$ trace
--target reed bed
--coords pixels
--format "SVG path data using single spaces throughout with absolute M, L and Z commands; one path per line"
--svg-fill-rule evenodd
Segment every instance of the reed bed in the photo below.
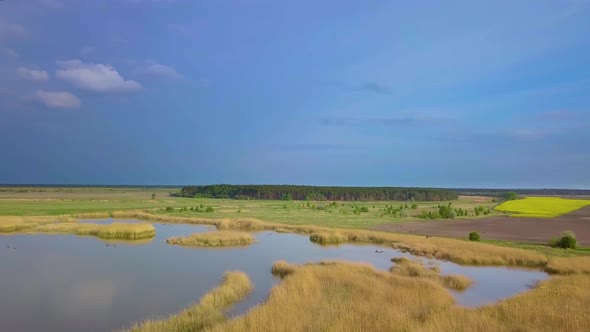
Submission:
M 428 279 L 439 282 L 444 287 L 460 291 L 464 290 L 471 286 L 472 280 L 465 276 L 459 275 L 448 275 L 440 276 L 440 270 L 437 265 L 427 266 L 420 260 L 396 259 L 391 259 L 396 264 L 389 270 L 396 275 L 404 276 Z
M 465 276 L 461 275 L 446 275 L 444 276 L 440 276 L 440 281 L 443 286 L 447 288 L 452 289 L 459 291 L 463 291 L 470 287 L 474 283 L 471 279 Z
M 30 230 L 42 225 L 57 223 L 62 223 L 75 222 L 74 218 L 67 216 L 59 216 L 55 217 L 41 216 L 26 217 L 10 216 L 0 216 L 0 232 L 2 233 L 21 232 Z
M 250 233 L 231 231 L 211 231 L 213 232 L 197 233 L 187 236 L 170 238 L 165 241 L 169 244 L 187 246 L 210 247 L 246 246 L 256 242 L 255 238 Z
M 79 223 L 75 218 L 64 216 L 58 217 L 0 217 L 0 232 L 7 233 L 15 232 L 34 233 L 69 234 L 94 236 L 103 239 L 115 239 L 134 240 L 151 238 L 155 236 L 156 232 L 154 226 L 148 223 L 139 224 L 117 223 L 104 225 L 87 223 Z
M 107 212 L 87 212 L 83 213 L 79 213 L 71 215 L 71 216 L 75 218 L 86 219 L 97 219 L 112 218 L 114 214 Z
M 440 282 L 427 278 L 410 277 L 378 271 L 366 264 L 345 263 L 290 265 L 284 263 L 276 270 L 291 271 L 281 283 L 273 288 L 267 301 L 251 310 L 244 315 L 214 326 L 211 331 L 419 331 L 586 331 L 590 315 L 590 277 L 586 275 L 556 276 L 539 284 L 536 288 L 495 304 L 477 308 L 465 308 L 457 306 L 452 297 Z
M 271 273 L 276 276 L 283 278 L 294 273 L 297 269 L 292 265 L 283 260 L 281 260 L 274 263 L 271 269 Z
M 167 318 L 159 320 L 148 320 L 134 325 L 127 331 L 144 332 L 179 331 L 203 331 L 221 323 L 226 320 L 225 313 L 231 306 L 244 298 L 252 292 L 253 285 L 248 277 L 245 273 L 237 271 L 230 271 L 225 274 L 220 285 L 203 296 L 198 303 L 182 311 Z
M 546 272 L 554 274 L 568 275 L 577 274 L 590 274 L 590 257 L 553 257 L 549 262 L 545 268 Z
M 350 242 L 363 243 L 370 243 L 390 246 L 395 249 L 426 257 L 448 260 L 461 264 L 474 265 L 505 265 L 539 267 L 545 266 L 548 260 L 546 255 L 530 250 L 496 246 L 491 244 L 471 242 L 456 239 L 432 237 L 427 239 L 423 236 L 389 233 L 376 231 L 324 228 L 315 226 L 293 225 L 270 223 L 251 218 L 237 219 L 214 219 L 157 215 L 152 214 L 142 211 L 113 212 L 113 218 L 135 218 L 154 221 L 215 225 L 219 230 L 277 230 L 310 235 L 310 240 L 320 244 L 338 244 Z

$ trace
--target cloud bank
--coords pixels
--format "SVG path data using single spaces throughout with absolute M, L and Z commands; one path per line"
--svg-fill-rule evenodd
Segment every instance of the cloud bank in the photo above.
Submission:
M 74 95 L 68 92 L 58 91 L 47 91 L 39 90 L 36 94 L 38 99 L 46 106 L 50 108 L 75 109 L 80 107 L 81 103 L 80 99 Z
M 168 78 L 178 79 L 182 78 L 182 75 L 177 72 L 174 68 L 162 64 L 154 63 L 149 63 L 146 68 L 146 72 L 152 75 L 157 76 Z
M 103 64 L 87 63 L 77 60 L 69 60 L 65 61 L 58 61 L 57 63 L 60 68 L 56 72 L 57 77 L 79 88 L 90 91 L 106 93 L 113 92 L 125 92 L 138 91 L 143 88 L 141 84 L 133 80 L 127 80 L 112 66 Z
M 49 79 L 49 75 L 47 71 L 43 70 L 30 69 L 25 67 L 19 67 L 17 70 L 17 74 L 21 77 L 28 80 L 36 82 L 43 82 L 48 80 Z

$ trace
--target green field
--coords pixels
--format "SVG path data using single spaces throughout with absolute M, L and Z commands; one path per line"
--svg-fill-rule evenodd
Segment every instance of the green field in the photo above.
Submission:
M 138 209 L 150 209 L 169 206 L 183 206 L 190 203 L 192 199 L 170 197 L 169 193 L 179 190 L 175 188 L 158 188 L 154 189 L 134 188 L 61 188 L 39 187 L 18 187 L 14 188 L 2 187 L 0 191 L 0 215 L 24 216 L 35 215 L 56 215 L 93 212 L 110 212 L 119 210 Z M 155 199 L 151 199 L 154 192 L 156 195 Z
M 415 202 L 417 208 L 411 209 L 412 202 L 335 202 L 324 202 L 255 200 L 202 199 L 171 197 L 169 193 L 179 189 L 105 188 L 0 188 L 0 215 L 21 216 L 46 215 L 57 215 L 96 212 L 109 212 L 136 209 L 144 209 L 154 213 L 178 216 L 216 219 L 229 218 L 251 218 L 269 222 L 292 224 L 301 224 L 353 228 L 367 228 L 381 224 L 420 220 L 426 222 L 431 220 L 416 218 L 422 211 L 436 211 L 439 204 L 446 204 L 450 202 Z M 470 212 L 469 218 L 475 218 L 474 209 L 479 206 L 489 209 L 494 215 L 493 207 L 496 203 L 489 197 L 462 197 L 451 202 L 453 207 L 465 209 Z M 403 217 L 385 214 L 386 205 L 398 208 L 402 205 L 407 216 Z M 214 212 L 210 213 L 190 211 L 190 208 L 201 207 L 214 207 Z M 172 207 L 173 211 L 166 211 L 165 207 Z M 151 198 L 153 193 L 157 194 L 155 200 Z M 364 208 L 368 212 L 357 212 Z
M 520 217 L 532 217 L 549 218 L 554 217 L 568 213 L 589 205 L 590 205 L 590 200 L 566 199 L 555 197 L 527 197 L 522 199 L 507 201 L 499 205 L 495 209 L 498 211 L 509 213 L 513 216 Z

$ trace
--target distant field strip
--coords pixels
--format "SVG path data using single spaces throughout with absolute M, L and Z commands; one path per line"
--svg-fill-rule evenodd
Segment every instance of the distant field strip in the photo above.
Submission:
M 534 217 L 549 218 L 554 217 L 568 213 L 584 207 L 590 205 L 590 200 L 568 199 L 564 199 L 556 197 L 527 197 L 527 198 L 509 201 L 502 203 L 495 208 L 496 210 L 509 213 L 513 216 L 520 217 Z

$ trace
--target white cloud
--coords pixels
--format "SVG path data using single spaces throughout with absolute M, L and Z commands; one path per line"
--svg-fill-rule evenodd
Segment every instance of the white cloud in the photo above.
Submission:
M 18 56 L 18 54 L 14 49 L 10 48 L 6 47 L 8 48 L 4 48 L 2 51 L 5 56 L 13 58 L 17 58 Z
M 50 108 L 57 108 L 70 109 L 79 108 L 81 104 L 80 99 L 74 95 L 68 92 L 56 91 L 46 91 L 40 90 L 36 93 L 39 100 L 46 106 Z
M 173 78 L 177 79 L 182 78 L 182 75 L 181 75 L 173 68 L 172 67 L 156 63 L 149 63 L 146 68 L 146 72 L 153 75 L 158 76 L 169 78 Z
M 25 67 L 19 67 L 17 70 L 18 75 L 25 79 L 37 82 L 40 82 L 47 81 L 49 78 L 48 72 L 44 70 L 29 69 Z
M 12 23 L 7 22 L 0 19 L 0 41 L 12 38 L 20 38 L 25 37 L 27 36 L 27 32 L 22 25 L 18 24 Z
M 79 60 L 69 60 L 67 61 L 58 61 L 58 66 L 62 68 L 56 71 L 56 76 L 61 79 L 82 89 L 97 92 L 114 92 L 137 91 L 142 89 L 142 85 L 136 81 L 132 80 L 125 80 L 114 67 L 109 65 L 89 63 L 85 63 Z

